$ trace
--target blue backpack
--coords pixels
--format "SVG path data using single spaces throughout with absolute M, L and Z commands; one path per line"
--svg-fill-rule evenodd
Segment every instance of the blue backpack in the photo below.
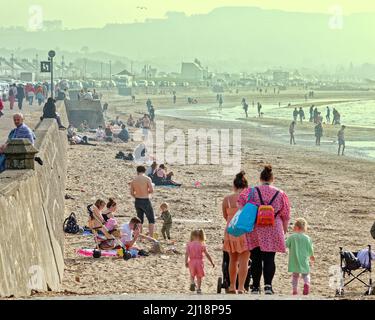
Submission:
M 227 231 L 232 236 L 238 237 L 246 233 L 252 232 L 257 219 L 258 207 L 254 204 L 249 201 L 253 197 L 254 193 L 254 188 L 252 188 L 249 194 L 248 198 L 248 203 L 234 215 L 228 226 Z

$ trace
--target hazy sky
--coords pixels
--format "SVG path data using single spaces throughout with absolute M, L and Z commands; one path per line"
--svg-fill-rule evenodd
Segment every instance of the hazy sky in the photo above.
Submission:
M 255 6 L 267 9 L 279 9 L 287 11 L 318 12 L 325 13 L 329 13 L 333 6 L 340 6 L 344 14 L 349 14 L 357 12 L 375 12 L 375 0 L 318 0 L 16 0 L 6 2 L 6 7 L 7 11 L 14 9 L 14 14 L 3 14 L 0 20 L 0 26 L 21 26 L 28 27 L 31 15 L 37 16 L 37 14 L 29 12 L 30 7 L 34 5 L 41 6 L 44 20 L 62 20 L 64 27 L 68 28 L 91 27 L 101 27 L 108 23 L 127 23 L 137 21 L 141 22 L 146 18 L 162 18 L 167 11 L 182 11 L 189 15 L 193 14 L 206 13 L 217 7 L 228 6 Z M 141 9 L 136 7 L 145 7 L 148 9 Z

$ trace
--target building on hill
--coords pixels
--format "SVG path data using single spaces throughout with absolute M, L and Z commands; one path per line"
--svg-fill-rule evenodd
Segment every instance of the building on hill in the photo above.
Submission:
M 273 74 L 273 81 L 276 82 L 284 83 L 289 81 L 290 73 L 286 71 L 274 71 Z
M 203 67 L 195 61 L 196 62 L 182 62 L 181 73 L 181 78 L 183 79 L 199 81 L 204 80 L 204 77 L 205 71 Z

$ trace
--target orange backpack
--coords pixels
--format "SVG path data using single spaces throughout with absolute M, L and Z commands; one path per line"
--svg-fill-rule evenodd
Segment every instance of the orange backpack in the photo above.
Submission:
M 281 191 L 277 191 L 271 200 L 269 204 L 266 205 L 263 200 L 262 197 L 261 193 L 258 187 L 256 187 L 256 188 L 261 204 L 258 209 L 257 220 L 257 226 L 274 226 L 276 217 L 278 214 L 278 212 L 275 213 L 275 209 L 273 208 L 272 204 L 277 197 Z

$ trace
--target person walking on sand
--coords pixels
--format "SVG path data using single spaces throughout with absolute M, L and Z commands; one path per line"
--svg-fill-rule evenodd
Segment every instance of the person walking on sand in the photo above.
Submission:
M 222 111 L 223 99 L 222 95 L 220 95 L 219 99 L 218 103 L 219 101 L 219 112 L 221 112 Z
M 227 223 L 225 230 L 223 247 L 224 255 L 229 255 L 229 278 L 230 284 L 227 293 L 235 294 L 237 289 L 239 294 L 245 293 L 245 284 L 248 272 L 248 266 L 250 254 L 246 239 L 246 235 L 235 237 L 229 234 L 226 230 L 231 220 L 238 210 L 238 204 L 237 204 L 239 196 L 248 186 L 248 182 L 245 176 L 245 172 L 242 171 L 237 174 L 233 182 L 233 193 L 224 197 L 222 204 L 222 210 L 223 216 Z M 236 289 L 237 276 L 238 278 L 238 288 Z
M 5 114 L 2 112 L 4 108 L 4 104 L 3 103 L 1 95 L 0 98 L 0 118 Z
M 337 135 L 338 137 L 338 145 L 339 143 L 338 151 L 338 155 L 340 155 L 341 148 L 342 146 L 342 156 L 344 156 L 345 146 L 345 131 L 344 133 L 346 126 L 344 125 L 343 124 L 340 130 L 339 130 Z
M 147 169 L 143 166 L 137 166 L 137 177 L 133 179 L 130 185 L 131 192 L 131 196 L 135 198 L 135 208 L 137 213 L 137 217 L 141 220 L 142 226 L 144 222 L 144 215 L 148 219 L 149 227 L 149 236 L 153 239 L 155 220 L 154 212 L 150 198 L 154 191 L 153 186 L 151 179 L 145 175 Z
M 292 294 L 297 296 L 298 292 L 298 283 L 300 275 L 302 276 L 304 283 L 303 295 L 308 295 L 310 291 L 310 266 L 315 260 L 314 255 L 313 244 L 309 236 L 304 233 L 307 231 L 307 223 L 305 219 L 300 218 L 296 220 L 294 226 L 293 233 L 286 241 L 286 246 L 289 250 L 289 255 L 288 272 L 292 272 Z
M 317 124 L 318 122 L 318 110 L 316 106 L 313 111 L 313 116 L 314 124 Z
M 261 115 L 261 112 L 262 106 L 259 102 L 257 104 L 258 116 L 260 119 Z
M 252 232 L 246 234 L 248 247 L 251 253 L 251 273 L 253 281 L 252 294 L 260 294 L 260 281 L 263 273 L 264 283 L 264 291 L 266 295 L 270 295 L 274 294 L 272 283 L 276 271 L 275 258 L 277 252 L 282 253 L 286 253 L 285 241 L 284 237 L 288 228 L 290 216 L 290 207 L 287 195 L 281 190 L 273 186 L 274 178 L 273 170 L 271 165 L 266 165 L 260 175 L 260 185 L 254 188 L 247 188 L 240 194 L 238 202 L 240 208 L 242 208 L 249 202 L 259 206 L 267 204 L 272 205 L 275 213 L 274 220 L 274 224 L 268 225 L 263 225 L 256 223 Z
M 21 84 L 20 83 L 17 87 L 17 95 L 18 107 L 21 112 L 23 105 L 23 101 L 25 97 L 25 95 L 24 86 Z
M 160 205 L 161 215 L 160 217 L 163 221 L 163 225 L 161 231 L 164 240 L 171 240 L 170 232 L 172 225 L 172 216 L 169 210 L 169 206 L 168 203 L 165 202 Z
M 296 145 L 295 138 L 295 127 L 296 123 L 295 121 L 291 121 L 293 122 L 291 123 L 289 128 L 290 140 L 290 145 L 294 144 L 295 145 Z
M 142 127 L 143 135 L 143 139 L 146 140 L 148 139 L 149 130 L 151 129 L 151 121 L 150 117 L 146 114 L 144 114 L 144 116 L 141 121 L 142 121 Z M 150 112 L 151 110 L 152 104 L 150 107 Z
M 320 146 L 321 138 L 323 135 L 323 128 L 322 123 L 319 122 L 315 127 L 314 130 L 315 131 L 316 143 L 317 146 Z
M 330 124 L 330 117 L 331 111 L 328 105 L 326 108 L 326 120 L 327 124 Z
M 205 243 L 206 239 L 205 234 L 203 230 L 195 230 L 191 232 L 190 241 L 186 246 L 185 261 L 185 267 L 189 268 L 191 280 L 190 291 L 195 291 L 197 288 L 197 294 L 202 294 L 201 288 L 202 280 L 205 275 L 204 266 L 204 254 L 208 259 L 214 268 L 215 265 L 208 251 Z
M 304 111 L 302 107 L 300 107 L 299 112 L 300 123 L 303 123 L 304 118 L 305 120 L 305 115 Z
M 314 115 L 313 117 L 314 111 L 314 106 L 313 104 L 310 108 L 309 113 L 310 115 L 309 122 L 313 122 L 313 119 Z
M 295 123 L 297 122 L 297 118 L 299 114 L 297 107 L 296 106 L 293 112 L 293 119 Z
M 246 118 L 248 118 L 248 105 L 246 101 L 244 101 L 243 104 L 243 108 L 245 112 Z
M 17 94 L 17 88 L 15 82 L 14 84 L 10 86 L 8 96 L 9 94 L 10 110 L 14 110 L 13 109 L 15 103 L 15 101 Z

